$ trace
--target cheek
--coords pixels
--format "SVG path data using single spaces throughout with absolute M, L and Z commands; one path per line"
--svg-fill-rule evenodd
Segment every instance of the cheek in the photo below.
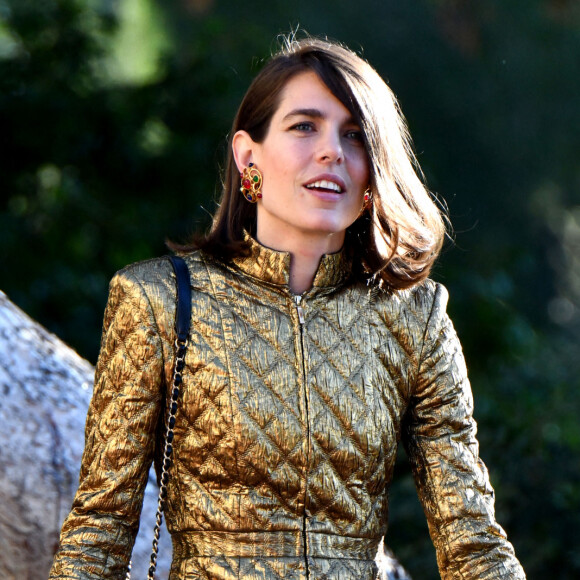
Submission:
M 278 196 L 283 197 L 288 193 L 293 192 L 300 181 L 300 170 L 296 163 L 296 159 L 289 156 L 285 156 L 275 160 L 271 160 L 268 166 L 267 173 L 265 169 L 263 173 L 264 179 L 264 189 L 271 192 L 276 192 Z
M 291 169 L 290 164 L 290 160 L 287 155 L 281 154 L 269 154 L 261 160 L 262 165 L 261 168 L 263 175 L 265 187 L 268 187 L 270 183 L 271 185 L 279 184 L 287 180 Z
M 352 166 L 352 174 L 353 182 L 363 191 L 365 190 L 369 182 L 370 173 L 369 168 L 369 164 L 365 154 L 365 157 L 360 157 L 354 160 Z
M 362 162 L 360 171 L 363 191 L 368 186 L 370 177 L 369 165 L 367 159 L 365 158 Z

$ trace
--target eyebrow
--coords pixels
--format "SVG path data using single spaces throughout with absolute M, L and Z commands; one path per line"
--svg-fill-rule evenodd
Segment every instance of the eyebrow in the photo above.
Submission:
M 313 118 L 324 119 L 328 116 L 320 110 L 315 108 L 301 108 L 299 109 L 295 109 L 291 111 L 283 117 L 282 122 L 284 122 L 292 118 L 298 116 L 304 116 Z M 352 115 L 346 120 L 346 124 L 357 124 L 357 122 Z
M 305 116 L 315 118 L 325 118 L 326 115 L 322 113 L 319 109 L 311 108 L 305 108 L 301 109 L 294 109 L 284 116 L 283 121 L 284 121 L 292 117 L 299 116 Z

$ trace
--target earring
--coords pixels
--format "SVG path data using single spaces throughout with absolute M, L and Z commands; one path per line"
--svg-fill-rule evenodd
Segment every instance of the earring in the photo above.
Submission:
M 249 163 L 249 166 L 244 169 L 242 173 L 240 173 L 241 183 L 240 190 L 246 199 L 251 203 L 256 203 L 259 198 L 262 198 L 261 188 L 262 184 L 262 176 L 259 170 L 255 167 L 253 163 Z
M 372 191 L 370 187 L 370 186 L 365 190 L 363 198 L 363 211 L 366 210 L 370 210 L 372 206 L 373 201 L 372 198 Z

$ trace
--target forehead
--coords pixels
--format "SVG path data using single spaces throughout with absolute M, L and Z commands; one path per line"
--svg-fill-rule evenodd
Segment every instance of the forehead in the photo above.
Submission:
M 280 101 L 274 117 L 283 117 L 294 111 L 312 109 L 316 109 L 327 115 L 331 113 L 338 115 L 347 119 L 351 119 L 352 115 L 344 105 L 337 98 L 315 72 L 311 71 L 306 71 L 298 74 L 289 79 L 280 94 Z

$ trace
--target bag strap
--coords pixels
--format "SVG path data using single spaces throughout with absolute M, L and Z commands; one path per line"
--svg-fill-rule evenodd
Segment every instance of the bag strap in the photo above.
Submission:
M 186 342 L 189 333 L 191 318 L 191 291 L 189 271 L 186 262 L 180 257 L 174 255 L 169 257 L 175 273 L 177 282 L 177 306 L 175 327 L 177 335 L 177 340 L 181 342 Z
M 153 542 L 147 580 L 154 580 L 158 554 L 160 532 L 165 504 L 169 474 L 168 470 L 172 462 L 171 458 L 173 451 L 172 443 L 174 438 L 174 429 L 182 380 L 182 374 L 185 364 L 185 358 L 191 322 L 191 291 L 189 270 L 183 258 L 176 256 L 169 256 L 175 274 L 177 287 L 177 301 L 175 321 L 176 338 L 175 343 L 175 360 L 170 399 L 166 417 L 166 429 L 164 441 L 162 462 L 159 483 L 159 491 Z M 131 576 L 131 562 L 125 579 L 130 580 Z

